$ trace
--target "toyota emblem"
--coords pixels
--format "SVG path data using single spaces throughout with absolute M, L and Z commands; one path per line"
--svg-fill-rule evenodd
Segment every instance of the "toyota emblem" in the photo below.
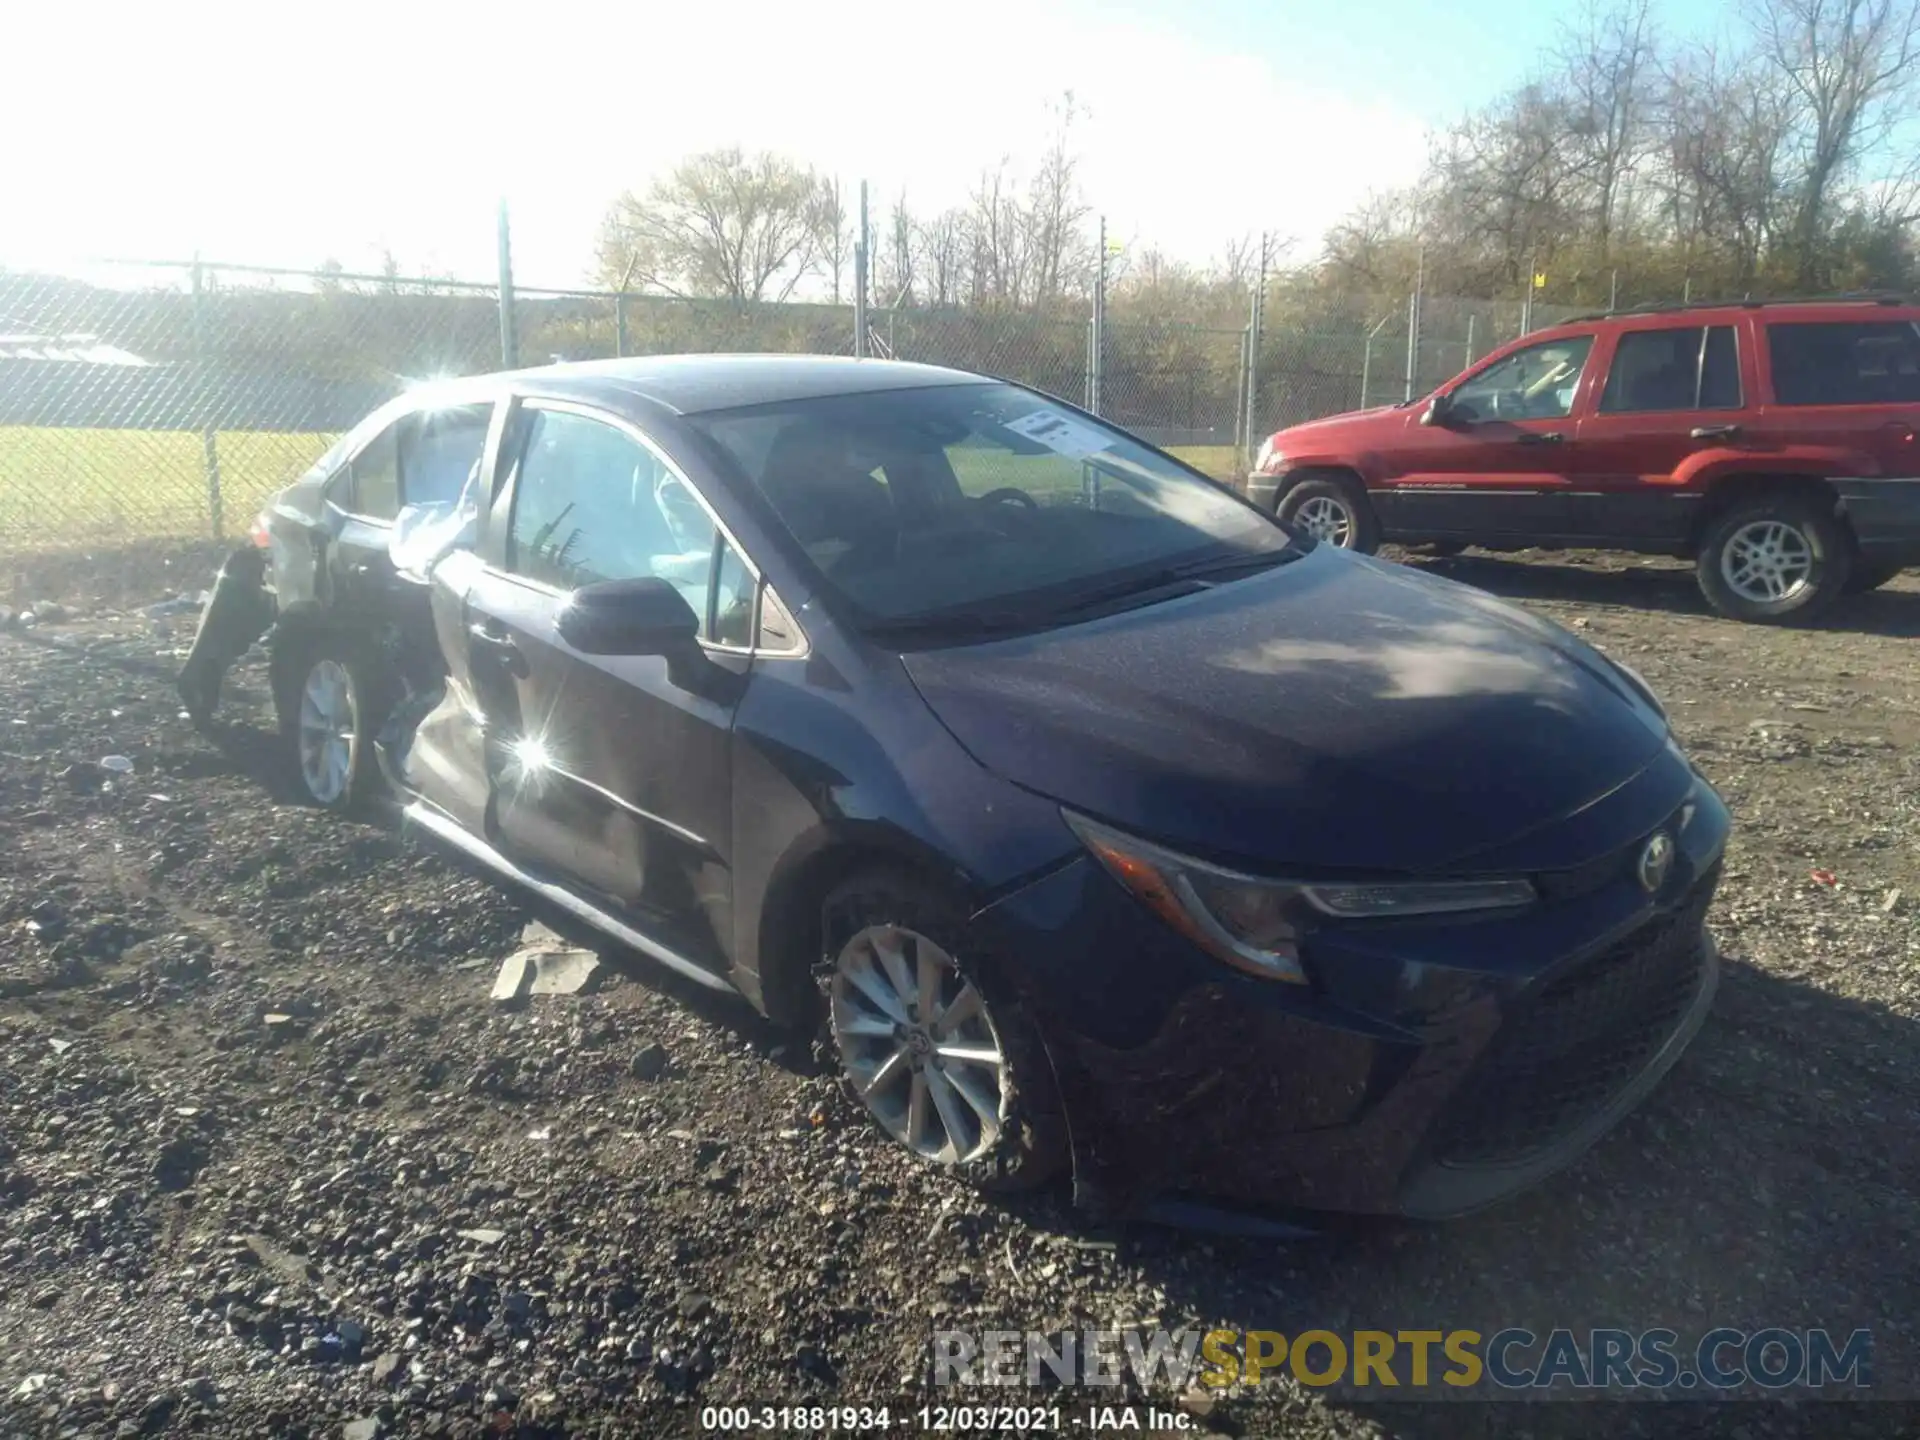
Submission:
M 1637 865 L 1637 877 L 1643 889 L 1650 894 L 1658 892 L 1664 884 L 1671 870 L 1675 854 L 1674 842 L 1666 832 L 1658 832 L 1649 839 L 1641 852 Z

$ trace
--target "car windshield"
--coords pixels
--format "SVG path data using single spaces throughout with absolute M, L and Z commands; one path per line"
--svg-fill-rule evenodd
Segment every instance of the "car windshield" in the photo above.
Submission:
M 763 494 L 806 555 L 829 599 L 867 628 L 1038 623 L 1066 619 L 1092 605 L 1119 606 L 1174 585 L 1278 563 L 1304 548 L 1286 530 L 1166 456 L 1089 417 L 1009 384 L 978 383 L 816 398 L 691 417 Z

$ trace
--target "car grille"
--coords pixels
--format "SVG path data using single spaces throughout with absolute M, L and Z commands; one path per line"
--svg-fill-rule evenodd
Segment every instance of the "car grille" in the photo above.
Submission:
M 1541 1151 L 1600 1112 L 1641 1072 L 1677 1026 L 1697 992 L 1704 972 L 1699 931 L 1718 876 L 1711 872 L 1699 880 L 1682 905 L 1522 999 L 1507 1016 L 1482 1062 L 1459 1096 L 1436 1145 L 1435 1159 L 1453 1166 L 1519 1163 Z

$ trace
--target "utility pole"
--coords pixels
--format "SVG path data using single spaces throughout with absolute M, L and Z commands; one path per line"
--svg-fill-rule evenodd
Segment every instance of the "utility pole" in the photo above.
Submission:
M 1409 304 L 1409 321 L 1404 400 L 1410 402 L 1414 397 L 1418 366 L 1421 320 L 1422 295 L 1424 283 L 1424 245 L 1418 252 L 1416 282 Z
M 1105 305 L 1108 263 L 1105 219 L 1103 214 L 1098 221 L 1098 262 L 1091 320 L 1089 379 L 1089 410 L 1097 415 L 1102 413 L 1103 391 Z
M 1259 370 L 1264 312 L 1264 294 L 1269 262 L 1269 234 L 1263 230 L 1260 240 L 1259 262 L 1251 299 L 1247 341 L 1247 382 L 1244 427 L 1247 448 L 1246 463 L 1249 469 L 1261 438 L 1257 430 Z
M 512 369 L 517 367 L 517 334 L 511 258 L 509 209 L 507 200 L 503 196 L 498 206 L 498 292 L 502 357 L 504 369 Z
M 855 358 L 865 358 L 869 353 L 867 306 L 868 284 L 868 188 L 866 180 L 860 182 L 858 237 L 855 244 L 854 351 Z

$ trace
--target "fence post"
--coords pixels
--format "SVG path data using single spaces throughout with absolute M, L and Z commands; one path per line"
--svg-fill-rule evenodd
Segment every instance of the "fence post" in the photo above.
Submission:
M 1262 339 L 1264 295 L 1269 255 L 1269 237 L 1263 230 L 1261 237 L 1258 269 L 1250 306 L 1245 427 L 1249 449 L 1256 448 L 1259 442 L 1257 421 L 1260 348 Z M 1247 464 L 1251 468 L 1252 458 L 1249 454 Z
M 215 424 L 214 402 L 215 388 L 211 382 L 210 368 L 206 353 L 203 268 L 197 254 L 191 266 L 191 334 L 196 384 L 200 390 L 199 409 L 202 415 L 203 457 L 210 531 L 212 540 L 219 541 L 223 533 L 223 500 Z
M 1409 324 L 1404 401 L 1409 402 L 1414 398 L 1417 382 L 1424 282 L 1424 246 L 1418 256 L 1415 286 L 1409 302 Z
M 511 260 L 509 210 L 507 202 L 503 197 L 498 206 L 498 297 L 503 368 L 512 369 L 517 367 L 517 333 Z
M 1251 363 L 1251 325 L 1243 327 L 1240 333 L 1240 348 L 1234 421 L 1234 442 L 1236 453 L 1244 458 L 1246 469 L 1251 470 L 1254 456 L 1257 450 L 1257 443 L 1248 432 L 1247 423 L 1249 408 L 1247 400 L 1249 371 Z
M 854 250 L 855 287 L 854 306 L 854 354 L 856 358 L 865 358 L 869 352 L 867 308 L 868 276 L 868 183 L 864 180 L 860 184 L 858 234 Z
M 1466 353 L 1465 367 L 1470 367 L 1473 363 L 1475 356 L 1475 322 L 1477 318 L 1475 313 L 1469 312 L 1467 324 Z
M 1100 415 L 1100 391 L 1106 376 L 1106 214 L 1100 217 L 1100 263 L 1092 281 L 1092 333 L 1087 343 L 1093 349 L 1087 360 L 1087 407 L 1096 415 Z
M 614 294 L 615 354 L 616 358 L 624 358 L 627 348 L 626 297 L 624 289 Z

